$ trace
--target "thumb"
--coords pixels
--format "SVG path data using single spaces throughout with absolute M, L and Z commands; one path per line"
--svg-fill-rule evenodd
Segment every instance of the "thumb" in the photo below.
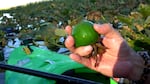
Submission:
M 112 26 L 111 24 L 101 24 L 103 25 L 99 24 L 94 24 L 94 29 L 100 34 L 104 35 L 104 36 L 109 38 L 112 37 L 117 36 L 115 35 L 119 36 L 118 35 L 120 36 L 118 32 L 116 31 L 115 30 Z

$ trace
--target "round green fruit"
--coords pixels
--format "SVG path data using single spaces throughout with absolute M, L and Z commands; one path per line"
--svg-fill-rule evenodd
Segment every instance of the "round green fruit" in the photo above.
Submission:
M 72 35 L 74 37 L 75 43 L 75 47 L 84 46 L 93 44 L 97 42 L 99 37 L 99 34 L 95 31 L 93 27 L 93 23 L 87 20 L 83 20 L 81 21 L 75 25 L 73 26 Z

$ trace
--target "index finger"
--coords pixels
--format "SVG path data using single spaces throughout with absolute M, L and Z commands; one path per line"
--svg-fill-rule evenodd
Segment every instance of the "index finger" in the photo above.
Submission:
M 71 26 L 66 26 L 65 30 L 68 35 L 71 35 L 72 31 L 72 30 Z

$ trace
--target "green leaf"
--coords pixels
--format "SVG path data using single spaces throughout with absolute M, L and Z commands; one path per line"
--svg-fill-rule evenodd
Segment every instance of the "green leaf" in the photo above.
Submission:
M 150 16 L 150 5 L 140 4 L 138 8 L 138 10 L 143 16 L 145 18 L 149 16 Z
M 128 25 L 132 25 L 132 19 L 124 15 L 120 15 L 116 17 L 122 22 L 127 24 Z
M 150 24 L 150 16 L 148 16 L 145 21 L 145 24 Z
M 64 29 L 55 29 L 55 35 L 60 36 L 66 36 L 66 33 Z

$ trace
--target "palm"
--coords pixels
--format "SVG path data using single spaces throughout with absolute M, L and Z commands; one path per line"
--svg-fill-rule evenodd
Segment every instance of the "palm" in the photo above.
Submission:
M 99 61 L 100 59 L 99 66 L 97 67 L 93 67 L 93 65 L 87 66 L 95 70 L 100 72 L 105 75 L 113 76 L 114 70 L 116 67 L 118 70 L 118 66 L 117 68 L 116 63 L 122 65 L 122 63 L 126 64 L 126 62 L 125 62 L 128 57 L 127 58 L 126 54 L 129 53 L 130 49 L 127 45 L 126 42 L 121 38 L 123 37 L 113 38 L 107 38 L 107 37 L 103 39 L 103 43 L 105 47 L 106 46 L 107 47 L 106 52 L 105 52 L 102 54 L 97 55 L 99 56 Z M 123 52 L 127 52 L 123 54 L 121 54 L 123 56 L 119 56 L 121 55 L 118 53 L 122 53 Z M 121 67 L 119 66 L 120 69 L 124 67 L 124 66 Z M 94 63 L 94 60 L 93 61 Z

